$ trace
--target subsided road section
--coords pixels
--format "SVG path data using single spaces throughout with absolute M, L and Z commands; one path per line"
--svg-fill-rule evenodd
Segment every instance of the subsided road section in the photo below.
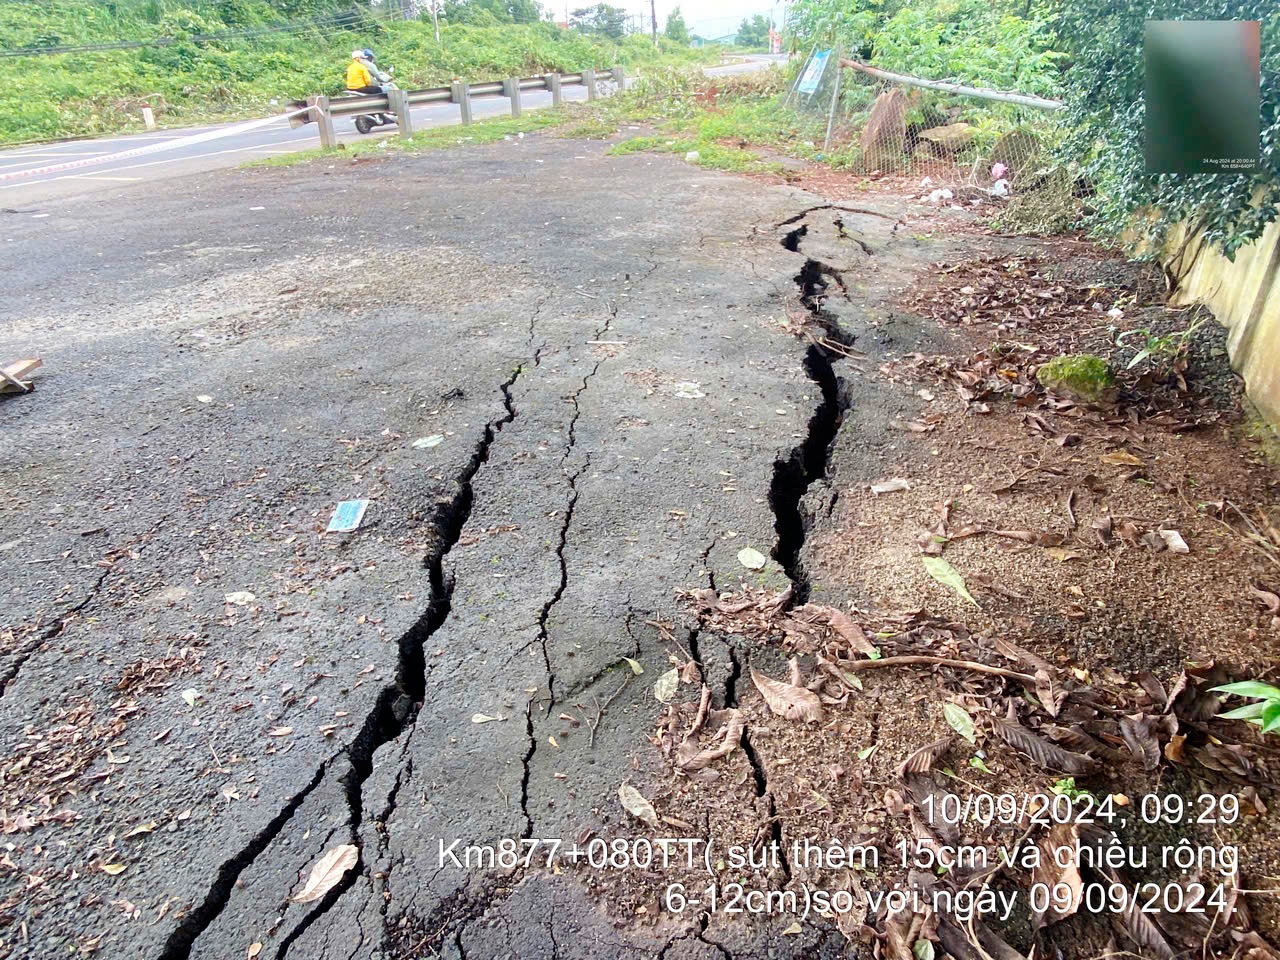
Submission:
M 677 821 L 669 835 L 754 834 L 771 820 L 763 742 L 731 755 L 720 786 L 675 780 L 650 738 L 660 713 L 653 680 L 691 654 L 723 707 L 748 696 L 747 667 L 780 670 L 776 655 L 697 630 L 676 599 L 677 588 L 732 587 L 744 573 L 737 551 L 803 538 L 805 494 L 823 479 L 827 443 L 869 389 L 847 380 L 841 358 L 797 339 L 776 323 L 786 309 L 805 310 L 805 253 L 780 243 L 814 198 L 642 155 L 606 160 L 602 146 L 532 136 L 526 141 L 340 166 L 222 172 L 174 181 L 164 193 L 51 204 L 48 219 L 4 218 L 10 279 L 0 355 L 44 357 L 36 393 L 0 401 L 5 430 L 0 591 L 0 754 L 9 849 L 0 879 L 1 956 L 60 957 L 75 951 L 147 958 L 673 957 L 843 956 L 844 937 L 820 921 L 784 937 L 776 918 L 734 921 L 661 910 L 662 872 L 457 868 L 439 858 L 440 845 L 627 837 L 639 832 L 616 798 L 626 780 Z M 293 903 L 314 863 L 340 843 L 357 847 L 358 864 L 321 898 Z M 336 501 L 369 498 L 364 526 L 354 534 L 321 534 Z M 898 242 L 891 218 L 843 216 L 881 254 Z M 801 590 L 792 544 L 757 577 Z

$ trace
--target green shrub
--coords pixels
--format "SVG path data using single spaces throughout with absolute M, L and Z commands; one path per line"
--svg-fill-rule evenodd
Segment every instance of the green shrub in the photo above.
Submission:
M 1137 211 L 1145 207 L 1161 210 L 1160 218 L 1142 218 L 1137 226 L 1151 256 L 1160 250 L 1170 225 L 1184 219 L 1204 219 L 1207 240 L 1232 260 L 1239 247 L 1260 236 L 1266 225 L 1277 217 L 1280 198 L 1280 20 L 1273 0 L 1061 0 L 1054 22 L 1060 46 L 1070 54 L 1070 69 L 1063 74 L 1071 136 L 1059 152 L 1063 162 L 1077 161 L 1099 188 L 1098 211 L 1089 223 L 1095 236 L 1117 239 L 1131 224 Z M 1149 175 L 1145 172 L 1144 125 L 1144 60 L 1141 54 L 1145 20 L 1222 20 L 1262 20 L 1261 59 L 1261 166 L 1255 174 Z
M 626 37 L 623 42 L 560 29 L 549 23 L 444 26 L 437 45 L 430 20 L 375 22 L 359 9 L 331 0 L 212 0 L 197 2 L 117 0 L 114 6 L 82 0 L 11 0 L 0 5 L 0 49 L 31 47 L 42 37 L 56 45 L 77 45 L 179 36 L 179 43 L 125 50 L 2 58 L 0 72 L 5 98 L 0 101 L 0 142 L 11 143 L 140 128 L 139 98 L 152 96 L 160 123 L 191 122 L 206 118 L 270 114 L 283 101 L 340 91 L 350 50 L 368 45 L 375 47 L 380 63 L 395 65 L 397 82 L 406 89 L 445 85 L 455 77 L 478 81 L 626 64 L 630 73 L 691 65 L 718 55 L 661 39 L 657 49 L 648 37 Z M 272 33 L 249 39 L 196 40 L 196 34 L 216 34 L 312 17 L 327 18 L 313 29 Z M 351 23 L 335 28 L 334 15 L 351 11 Z M 53 99 L 53 105 L 22 106 Z

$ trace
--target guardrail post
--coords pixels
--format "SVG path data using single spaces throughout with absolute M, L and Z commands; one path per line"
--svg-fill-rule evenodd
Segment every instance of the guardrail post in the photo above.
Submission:
M 306 102 L 311 109 L 311 116 L 318 124 L 321 143 L 322 148 L 328 149 L 337 146 L 337 140 L 332 117 L 329 111 L 329 97 L 321 95 L 309 97 Z
M 588 94 L 588 100 L 593 100 L 597 99 L 597 93 L 595 79 L 595 71 L 589 68 L 582 71 L 582 82 L 586 85 Z
M 402 137 L 412 137 L 412 122 L 407 91 L 400 89 L 392 89 L 387 92 L 389 110 L 394 113 L 397 118 L 399 132 Z
M 624 68 L 620 65 L 612 68 L 612 74 L 613 80 L 617 85 L 620 91 L 625 89 L 625 77 Z
M 553 109 L 561 107 L 561 77 L 559 73 L 552 73 L 545 76 L 546 85 L 551 94 Z
M 511 100 L 511 114 L 513 118 L 518 118 L 521 114 L 521 94 L 518 77 L 510 77 L 503 80 L 503 94 Z
M 462 124 L 467 125 L 472 124 L 472 113 L 469 86 L 465 81 L 454 80 L 451 84 L 451 98 L 453 102 L 459 105 Z

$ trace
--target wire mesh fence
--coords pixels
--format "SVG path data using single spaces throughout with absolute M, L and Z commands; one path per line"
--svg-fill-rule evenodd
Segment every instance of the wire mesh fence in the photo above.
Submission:
M 901 76 L 850 64 L 836 47 L 810 53 L 782 103 L 799 113 L 826 120 L 825 157 L 837 168 L 879 177 L 899 176 L 920 186 L 929 201 L 951 205 L 979 207 L 1013 231 L 1050 232 L 1066 229 L 1078 222 L 1094 191 L 1073 164 L 1061 162 L 1057 150 L 1068 133 L 1059 104 L 1042 98 L 962 86 L 942 80 Z

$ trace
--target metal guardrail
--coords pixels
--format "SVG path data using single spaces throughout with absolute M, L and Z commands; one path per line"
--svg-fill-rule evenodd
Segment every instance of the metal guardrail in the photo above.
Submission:
M 469 125 L 472 121 L 471 100 L 473 96 L 502 96 L 510 99 L 512 117 L 521 115 L 521 91 L 546 89 L 551 93 L 553 108 L 561 105 L 561 87 L 568 85 L 583 85 L 587 87 L 589 101 L 598 98 L 597 81 L 606 78 L 617 84 L 620 89 L 626 85 L 623 67 L 616 66 L 607 72 L 588 69 L 576 74 L 550 74 L 526 78 L 509 77 L 503 80 L 475 83 L 456 81 L 450 86 L 415 90 L 393 90 L 384 95 L 361 95 L 342 97 L 315 96 L 291 103 L 291 109 L 304 111 L 290 120 L 291 127 L 296 127 L 313 122 L 318 123 L 322 146 L 328 148 L 337 144 L 333 121 L 335 117 L 359 116 L 384 112 L 396 114 L 401 135 L 412 136 L 411 107 L 434 102 L 452 102 L 459 106 L 461 122 Z

